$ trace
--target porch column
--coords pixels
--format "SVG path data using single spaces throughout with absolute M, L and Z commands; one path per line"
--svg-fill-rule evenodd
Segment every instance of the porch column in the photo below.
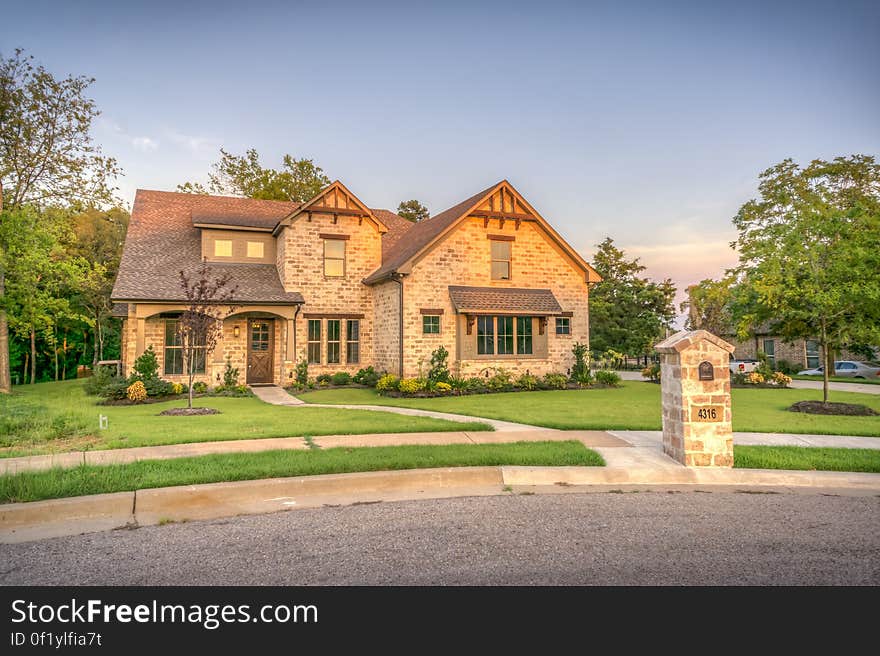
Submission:
M 224 342 L 226 341 L 227 337 L 224 330 L 224 319 L 218 319 L 218 323 L 220 324 L 220 337 L 218 340 L 213 354 L 214 358 L 213 360 L 215 364 L 223 364 L 225 360 L 224 354 L 226 349 Z
M 139 357 L 145 350 L 145 318 L 139 317 L 136 320 L 136 349 L 135 358 Z
M 285 320 L 286 328 L 285 362 L 289 363 L 294 362 L 296 358 L 296 354 L 294 351 L 294 329 L 295 331 L 294 321 L 291 317 Z

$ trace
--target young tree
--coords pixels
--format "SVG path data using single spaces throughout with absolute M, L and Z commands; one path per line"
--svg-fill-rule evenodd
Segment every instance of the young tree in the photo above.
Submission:
M 604 279 L 590 291 L 590 346 L 595 351 L 615 350 L 630 355 L 639 356 L 648 353 L 652 345 L 663 336 L 675 316 L 675 310 L 673 302 L 676 290 L 670 279 L 657 283 L 639 275 L 645 270 L 637 258 L 628 261 L 624 251 L 615 247 L 612 238 L 606 238 L 599 246 L 593 261 L 594 268 Z
M 815 160 L 803 169 L 789 158 L 761 173 L 759 186 L 760 198 L 745 203 L 732 221 L 740 233 L 734 245 L 740 253 L 740 264 L 736 272 L 755 301 L 743 321 L 753 324 L 768 320 L 785 338 L 816 337 L 825 351 L 823 398 L 827 402 L 830 363 L 834 352 L 850 344 L 880 344 L 880 167 L 870 155 L 853 155 L 828 161 Z
M 406 219 L 415 223 L 429 218 L 430 214 L 428 208 L 420 203 L 418 200 L 412 199 L 413 200 L 404 201 L 399 204 L 397 211 L 398 215 Z
M 192 276 L 181 270 L 179 274 L 181 287 L 188 303 L 178 322 L 178 335 L 182 350 L 189 383 L 188 406 L 192 410 L 193 384 L 197 362 L 202 361 L 206 363 L 209 355 L 213 352 L 222 333 L 222 324 L 223 318 L 234 311 L 234 297 L 238 286 L 230 285 L 231 279 L 228 271 L 214 277 L 207 263 L 203 262 Z
M 41 206 L 70 203 L 96 204 L 112 200 L 114 192 L 111 181 L 121 172 L 115 160 L 102 154 L 100 147 L 93 142 L 90 133 L 91 123 L 99 114 L 94 102 L 84 94 L 94 80 L 83 76 L 70 76 L 58 79 L 18 48 L 11 57 L 0 59 L 0 207 L 15 211 L 27 204 Z M 5 291 L 6 272 L 0 266 L 0 392 L 10 392 L 8 325 L 6 311 L 2 302 Z
M 330 181 L 321 168 L 314 164 L 313 160 L 304 158 L 297 159 L 287 153 L 283 156 L 281 169 L 264 168 L 259 162 L 259 155 L 255 149 L 247 149 L 244 155 L 235 155 L 220 148 L 221 159 L 213 165 L 207 188 L 199 183 L 187 182 L 177 187 L 179 192 L 203 194 L 211 193 L 261 199 L 305 202 L 318 194 Z

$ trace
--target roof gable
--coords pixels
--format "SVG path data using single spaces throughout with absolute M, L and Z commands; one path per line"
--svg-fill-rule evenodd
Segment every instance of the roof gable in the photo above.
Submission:
M 328 214 L 334 216 L 334 222 L 340 216 L 349 216 L 358 218 L 359 220 L 368 219 L 381 234 L 387 232 L 388 228 L 376 215 L 373 211 L 362 202 L 337 179 L 322 190 L 314 197 L 296 208 L 279 222 L 275 229 L 275 235 L 285 226 L 290 224 L 302 216 L 311 216 L 311 214 Z
M 388 278 L 397 273 L 409 273 L 414 262 L 434 245 L 453 232 L 460 223 L 470 217 L 483 218 L 487 227 L 490 220 L 497 220 L 501 222 L 512 221 L 518 224 L 523 221 L 533 222 L 541 227 L 545 235 L 559 246 L 584 273 L 587 282 L 599 282 L 601 277 L 505 179 L 482 191 L 433 217 L 418 223 L 406 233 L 406 239 L 401 240 L 391 249 L 380 268 L 365 279 L 365 283 L 372 284 Z

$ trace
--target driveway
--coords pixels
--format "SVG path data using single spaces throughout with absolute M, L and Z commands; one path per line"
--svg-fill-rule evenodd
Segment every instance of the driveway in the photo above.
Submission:
M 829 382 L 829 389 L 833 391 L 874 394 L 880 394 L 880 385 L 853 383 Z M 790 387 L 797 389 L 809 389 L 822 390 L 823 386 L 822 381 L 793 380 Z M 645 381 L 639 371 L 617 371 L 623 380 L 641 381 Z

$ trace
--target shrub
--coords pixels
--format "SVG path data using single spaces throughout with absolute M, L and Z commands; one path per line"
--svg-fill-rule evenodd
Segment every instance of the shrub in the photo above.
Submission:
M 332 377 L 331 374 L 325 373 L 323 374 L 319 374 L 315 379 L 317 384 L 322 385 L 328 385 L 331 381 Z
M 103 398 L 113 400 L 119 400 L 127 398 L 127 390 L 131 383 L 132 382 L 127 379 L 119 377 L 114 377 L 112 381 L 107 385 L 104 388 L 100 394 Z
M 157 379 L 147 379 L 143 384 L 149 397 L 161 397 L 170 395 L 174 393 L 174 384 L 169 381 L 156 378 Z
M 797 372 L 804 368 L 797 365 L 786 360 L 778 360 L 776 363 L 776 371 L 785 375 L 790 376 L 799 373 Z
M 444 394 L 452 392 L 452 387 L 450 383 L 440 381 L 435 384 L 435 388 L 437 392 Z
M 479 377 L 472 377 L 467 379 L 466 384 L 467 385 L 466 390 L 473 392 L 482 392 L 486 390 L 486 385 L 483 378 Z
M 522 389 L 531 391 L 538 387 L 538 378 L 530 373 L 526 372 L 520 376 L 516 381 L 516 386 Z
M 330 378 L 330 382 L 334 385 L 341 386 L 351 384 L 352 378 L 350 374 L 346 372 L 338 372 L 333 374 Z
M 91 377 L 87 378 L 84 387 L 85 394 L 94 396 L 100 395 L 103 391 L 115 378 L 113 369 L 105 366 L 98 366 Z
M 563 374 L 555 373 L 548 373 L 543 377 L 542 381 L 545 387 L 549 389 L 567 389 L 568 377 Z
M 449 382 L 450 374 L 448 367 L 448 351 L 441 345 L 432 352 L 430 360 L 431 367 L 428 372 L 428 380 L 432 382 Z
M 771 378 L 773 374 L 773 369 L 770 364 L 768 356 L 762 350 L 757 353 L 758 364 L 755 369 L 756 374 L 757 373 L 765 379 Z
M 591 380 L 589 365 L 589 346 L 576 341 L 572 347 L 572 352 L 575 358 L 575 362 L 571 370 L 572 379 L 576 382 L 583 384 L 588 384 Z
M 193 393 L 200 394 L 207 393 L 208 387 L 206 383 L 201 381 L 193 382 L 192 389 Z
M 404 378 L 399 381 L 398 386 L 399 391 L 404 394 L 413 394 L 423 390 L 425 388 L 425 384 L 422 379 L 414 378 Z
M 238 385 L 239 373 L 239 369 L 232 366 L 230 358 L 227 358 L 223 373 L 223 386 L 226 388 L 233 388 Z
M 137 403 L 145 401 L 147 397 L 147 391 L 143 382 L 139 380 L 137 380 L 127 387 L 126 394 L 127 398 L 132 402 Z
M 612 371 L 602 370 L 595 373 L 595 377 L 596 383 L 609 386 L 615 387 L 619 385 L 621 381 L 620 375 Z
M 463 392 L 468 390 L 468 379 L 464 377 L 458 376 L 451 376 L 448 383 L 450 386 L 451 390 L 459 394 Z
M 303 359 L 297 363 L 295 370 L 296 382 L 303 386 L 308 385 L 308 363 L 307 359 Z
M 746 378 L 746 382 L 750 384 L 755 384 L 755 385 L 764 383 L 765 379 L 763 375 L 757 371 L 754 371 L 747 374 Z
M 233 397 L 237 397 L 252 396 L 253 394 L 247 385 L 238 385 L 228 386 L 222 385 L 215 388 L 210 393 L 214 395 Z
M 158 378 L 158 372 L 159 368 L 157 356 L 151 344 L 135 361 L 133 369 L 134 371 L 133 376 L 136 380 L 145 381 Z
M 185 384 L 180 383 L 172 383 L 172 393 L 176 395 L 182 394 L 186 391 L 188 391 Z
M 377 381 L 376 388 L 378 392 L 394 391 L 398 389 L 399 381 L 400 379 L 396 376 L 392 374 L 385 374 Z
M 738 385 L 742 385 L 747 384 L 747 374 L 740 372 L 734 372 L 732 375 L 732 383 Z
M 498 368 L 493 375 L 485 380 L 485 385 L 487 389 L 494 392 L 507 391 L 513 388 L 513 384 L 511 374 L 502 368 Z
M 792 378 L 781 371 L 777 371 L 772 374 L 771 381 L 772 383 L 781 387 L 788 387 L 792 380 Z
M 353 377 L 353 381 L 358 384 L 365 385 L 371 387 L 375 387 L 380 377 L 373 367 L 371 366 L 365 368 L 361 368 Z
M 660 382 L 660 363 L 654 363 L 648 367 L 644 368 L 641 373 L 644 378 L 648 378 L 652 382 Z

